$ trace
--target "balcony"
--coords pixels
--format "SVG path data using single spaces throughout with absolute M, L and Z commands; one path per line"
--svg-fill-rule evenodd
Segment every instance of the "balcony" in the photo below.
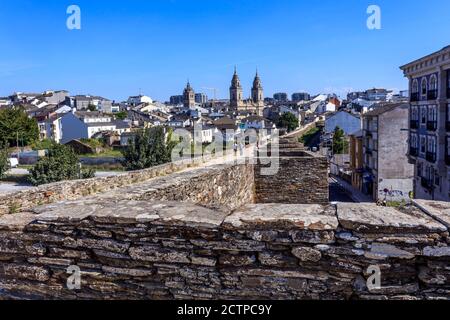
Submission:
M 427 124 L 427 130 L 430 131 L 436 131 L 437 129 L 437 121 L 428 121 Z
M 427 94 L 427 99 L 430 100 L 436 100 L 438 96 L 438 90 L 436 89 L 432 89 L 434 90 L 429 90 Z
M 417 157 L 418 155 L 418 148 L 410 147 L 410 150 L 409 155 L 413 157 Z
M 411 120 L 410 123 L 410 128 L 413 129 L 418 129 L 419 127 L 419 120 Z
M 414 93 L 411 93 L 410 101 L 412 102 L 416 102 L 419 101 L 420 96 L 418 92 Z
M 426 160 L 430 162 L 434 162 L 432 163 L 436 162 L 436 153 L 428 152 L 426 152 Z
M 425 188 L 429 190 L 432 190 L 433 188 L 433 182 L 430 180 L 426 178 L 422 177 L 421 180 L 421 185 L 424 189 Z

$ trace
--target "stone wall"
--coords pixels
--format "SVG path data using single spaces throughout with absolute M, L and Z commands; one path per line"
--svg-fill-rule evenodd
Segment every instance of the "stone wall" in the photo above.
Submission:
M 302 156 L 292 157 L 279 157 L 279 172 L 275 175 L 263 175 L 261 170 L 268 166 L 260 163 L 255 168 L 256 203 L 263 203 L 318 204 L 327 204 L 329 200 L 328 167 L 327 159 L 324 157 L 320 157 L 304 152 L 300 152 Z M 290 154 L 295 153 L 291 151 Z
M 65 181 L 41 186 L 10 194 L 0 195 L 0 216 L 4 214 L 10 214 L 30 209 L 34 206 L 51 203 L 64 200 L 72 200 L 77 199 L 91 195 L 118 189 L 134 184 L 144 182 L 158 177 L 165 176 L 188 169 L 199 167 L 218 159 L 226 160 L 229 155 L 225 155 L 224 158 L 207 156 L 200 158 L 170 163 L 142 170 L 120 174 L 116 176 L 104 177 L 81 180 Z
M 382 208 L 369 204 L 341 204 L 337 206 L 277 204 L 251 204 L 234 211 L 213 210 L 190 203 L 128 200 L 106 201 L 92 198 L 35 208 L 32 212 L 0 216 L 0 296 L 4 298 L 79 299 L 450 299 L 450 258 L 449 235 L 447 227 L 413 206 L 404 209 Z M 369 290 L 366 285 L 367 268 L 374 265 L 381 269 L 381 288 Z M 66 285 L 68 277 L 67 268 L 74 265 L 81 269 L 81 286 L 79 290 L 69 290 Z M 437 211 L 435 205 L 429 210 L 442 221 L 448 221 L 449 204 L 442 203 Z

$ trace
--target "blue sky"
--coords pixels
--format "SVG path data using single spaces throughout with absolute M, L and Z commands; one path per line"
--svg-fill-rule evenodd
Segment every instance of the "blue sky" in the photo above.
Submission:
M 397 67 L 450 44 L 450 1 L 446 0 L 319 0 L 119 0 L 29 0 L 1 1 L 0 11 L 0 95 L 7 95 L 15 91 L 42 91 L 48 89 L 68 89 L 72 94 L 91 93 L 118 100 L 142 92 L 164 102 L 171 95 L 180 94 L 188 78 L 196 90 L 213 94 L 202 87 L 217 87 L 219 97 L 228 97 L 228 90 L 234 66 L 237 65 L 246 95 L 250 95 L 250 87 L 257 66 L 260 72 L 267 97 L 282 90 L 289 93 L 305 90 L 312 93 L 333 91 L 342 94 L 351 89 L 365 89 L 373 86 L 402 89 L 408 85 Z M 74 3 L 81 8 L 82 29 L 69 31 L 66 27 L 66 8 Z M 380 5 L 382 15 L 382 29 L 370 31 L 366 26 L 367 7 L 372 4 Z

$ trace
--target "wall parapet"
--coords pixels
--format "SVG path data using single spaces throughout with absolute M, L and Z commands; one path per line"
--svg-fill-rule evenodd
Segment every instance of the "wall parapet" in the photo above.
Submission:
M 232 153 L 228 152 L 222 156 L 216 156 L 208 155 L 201 157 L 174 162 L 142 170 L 128 172 L 114 176 L 100 177 L 82 180 L 62 181 L 12 193 L 0 195 L 0 215 L 16 213 L 24 210 L 28 210 L 35 206 L 52 203 L 59 201 L 79 199 L 87 196 L 118 189 L 131 185 L 147 181 L 158 177 L 170 175 L 174 173 L 189 169 L 195 168 L 219 161 L 226 163 L 233 159 Z
M 188 202 L 127 200 L 123 199 L 115 202 L 73 201 L 39 207 L 31 211 L 0 217 L 0 295 L 7 298 L 74 299 L 354 299 L 450 299 L 450 244 L 448 228 L 414 206 L 400 210 L 368 204 L 309 205 L 295 204 L 250 204 L 233 211 L 214 210 Z M 65 284 L 69 276 L 66 271 L 71 264 L 81 268 L 81 289 L 69 290 Z M 377 265 L 381 271 L 381 288 L 369 289 L 366 284 L 368 266 Z

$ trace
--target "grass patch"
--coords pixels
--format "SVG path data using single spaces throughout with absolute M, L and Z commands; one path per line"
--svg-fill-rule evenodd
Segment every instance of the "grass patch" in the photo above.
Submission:
M 386 206 L 389 207 L 398 208 L 405 207 L 407 204 L 405 200 L 401 200 L 403 201 L 388 201 L 386 202 Z
M 79 157 L 86 158 L 100 158 L 107 157 L 118 158 L 122 158 L 123 156 L 123 155 L 120 151 L 116 150 L 107 150 L 103 152 L 98 154 L 87 154 L 79 155 Z

